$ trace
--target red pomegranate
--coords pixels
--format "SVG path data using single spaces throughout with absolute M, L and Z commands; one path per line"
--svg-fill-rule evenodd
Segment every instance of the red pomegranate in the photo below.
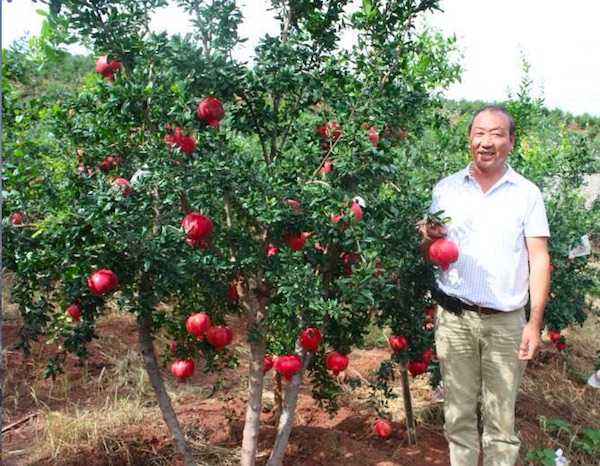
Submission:
M 208 342 L 218 350 L 232 342 L 233 334 L 231 328 L 225 325 L 212 325 L 206 332 L 206 338 Z
M 302 249 L 306 241 L 306 235 L 302 232 L 300 233 L 289 233 L 284 236 L 284 239 L 291 249 L 295 251 Z
M 301 207 L 299 202 L 293 199 L 290 198 L 285 200 L 285 203 L 293 208 L 294 210 L 299 211 L 301 210 Z
M 300 372 L 302 365 L 302 361 L 300 357 L 295 354 L 290 354 L 288 355 L 278 356 L 274 363 L 274 367 L 276 372 L 282 375 L 283 378 L 288 381 L 291 380 L 292 376 Z
M 191 315 L 186 319 L 186 331 L 190 334 L 194 336 L 197 340 L 202 341 L 203 337 L 205 333 L 211 326 L 211 321 L 209 316 L 204 312 L 199 312 Z
M 236 302 L 239 298 L 239 293 L 238 295 L 237 287 L 233 283 L 229 285 L 228 290 L 228 300 L 231 304 L 232 303 Z
M 170 369 L 172 374 L 179 378 L 180 382 L 185 382 L 185 380 L 193 374 L 194 370 L 194 363 L 192 359 L 180 360 L 182 359 L 177 359 L 171 364 Z
M 89 276 L 87 283 L 89 290 L 95 295 L 103 295 L 109 292 L 114 290 L 118 287 L 119 283 L 117 275 L 111 270 L 107 269 L 100 269 Z
M 431 244 L 429 251 L 430 258 L 433 263 L 440 266 L 442 270 L 448 270 L 449 264 L 455 262 L 459 256 L 458 246 L 453 241 L 446 238 L 440 238 Z
M 270 243 L 267 247 L 267 249 L 266 253 L 268 257 L 276 255 L 279 251 L 279 249 L 274 244 Z
M 386 419 L 380 419 L 374 424 L 374 429 L 378 436 L 382 438 L 388 438 L 391 434 L 393 430 L 392 425 L 390 421 Z
M 557 330 L 550 330 L 549 332 L 549 336 L 550 340 L 554 343 L 560 339 L 560 332 Z
M 433 352 L 432 349 L 428 348 L 422 353 L 421 359 L 428 364 L 431 362 L 433 356 Z
M 208 216 L 195 212 L 190 212 L 182 219 L 182 226 L 188 238 L 196 242 L 200 240 L 206 240 L 211 235 L 213 226 L 211 220 Z
M 81 310 L 78 304 L 74 303 L 73 303 L 66 308 L 66 312 L 71 316 L 72 320 L 76 322 L 80 320 L 81 314 Z
M 95 67 L 96 71 L 103 76 L 112 81 L 114 78 L 114 72 L 122 68 L 122 63 L 118 61 L 113 59 L 109 61 L 108 59 L 108 55 L 103 55 L 98 58 Z
M 180 127 L 176 127 L 172 134 L 168 134 L 165 138 L 167 144 L 171 147 L 177 147 L 181 153 L 191 154 L 195 151 L 196 147 L 196 142 L 193 136 L 187 134 L 187 131 L 184 132 Z
M 368 137 L 374 147 L 376 147 L 379 143 L 379 135 L 376 128 L 373 126 L 371 126 L 368 131 Z
M 202 100 L 199 104 L 197 108 L 197 113 L 199 118 L 204 122 L 209 125 L 214 127 L 219 128 L 219 121 L 223 118 L 225 113 L 224 108 L 220 100 L 214 97 L 207 97 Z
M 309 351 L 316 352 L 320 343 L 322 337 L 321 333 L 318 328 L 314 327 L 305 327 L 301 332 L 299 338 L 299 342 L 303 349 Z
M 344 275 L 351 275 L 353 272 L 353 266 L 357 264 L 360 260 L 358 255 L 352 252 L 343 252 L 340 256 L 344 264 Z
M 327 369 L 332 370 L 334 375 L 338 375 L 340 371 L 344 371 L 347 367 L 349 362 L 348 356 L 342 352 L 336 351 L 332 351 L 327 353 L 325 357 L 325 362 Z
M 422 374 L 426 371 L 428 363 L 422 360 L 412 360 L 407 363 L 407 368 L 408 370 L 411 374 L 413 378 L 417 377 L 418 375 Z
M 129 194 L 131 187 L 130 189 L 129 181 L 126 179 L 122 177 L 118 177 L 113 180 L 112 185 L 120 189 L 123 195 L 126 196 Z
M 13 225 L 20 225 L 23 223 L 23 219 L 21 213 L 17 212 L 13 212 L 11 215 L 11 221 Z
M 388 339 L 390 346 L 394 352 L 400 352 L 407 348 L 408 348 L 408 340 L 404 335 L 400 335 L 395 334 L 391 335 L 390 335 Z
M 334 164 L 332 160 L 325 160 L 319 170 L 321 174 L 325 175 L 326 174 L 330 173 L 330 172 L 332 169 Z
M 274 364 L 274 360 L 272 356 L 270 355 L 264 355 L 263 360 L 263 373 L 267 372 L 272 368 Z
M 332 141 L 337 141 L 341 135 L 342 129 L 335 121 L 326 121 L 323 125 L 317 126 L 317 130 L 323 137 Z

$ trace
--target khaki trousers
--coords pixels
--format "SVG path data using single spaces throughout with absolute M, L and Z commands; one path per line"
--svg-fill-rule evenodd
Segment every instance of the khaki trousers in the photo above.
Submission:
M 460 316 L 447 311 L 438 306 L 436 312 L 435 340 L 444 388 L 444 432 L 449 445 L 451 466 L 477 466 L 480 449 L 477 409 L 479 399 L 481 399 L 483 432 L 481 442 L 484 466 L 513 466 L 518 458 L 520 442 L 515 432 L 515 405 L 519 384 L 527 363 L 518 359 L 518 352 L 525 320 L 524 309 L 500 314 L 484 315 L 465 310 Z

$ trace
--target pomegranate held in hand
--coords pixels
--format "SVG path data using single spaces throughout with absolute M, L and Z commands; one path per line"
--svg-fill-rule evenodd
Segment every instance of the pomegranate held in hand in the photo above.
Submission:
M 374 429 L 377 434 L 378 435 L 382 438 L 388 438 L 391 434 L 393 429 L 390 421 L 385 419 L 379 419 L 375 424 Z
M 431 244 L 429 251 L 430 258 L 433 263 L 440 266 L 442 270 L 448 270 L 449 264 L 455 262 L 459 256 L 459 252 L 456 243 L 446 238 L 440 238 Z
M 302 367 L 302 363 L 301 359 L 298 355 L 294 354 L 279 356 L 275 359 L 274 367 L 277 373 L 281 374 L 283 378 L 287 381 L 291 380 L 292 376 L 300 372 Z
M 318 328 L 314 327 L 307 327 L 302 330 L 299 339 L 299 341 L 302 348 L 308 351 L 316 352 L 320 343 L 322 337 L 320 332 Z
M 185 380 L 193 374 L 194 370 L 194 363 L 192 359 L 180 360 L 182 359 L 177 359 L 171 364 L 170 369 L 172 374 L 179 378 L 180 382 L 185 382 Z
M 88 288 L 95 295 L 102 295 L 114 290 L 118 287 L 119 283 L 117 275 L 111 270 L 107 269 L 101 269 L 91 274 L 87 281 Z
M 341 352 L 337 351 L 330 351 L 325 357 L 325 362 L 327 369 L 332 370 L 333 374 L 337 376 L 339 372 L 343 371 L 347 368 L 349 360 L 347 355 Z
M 223 325 L 217 325 L 215 326 L 211 326 L 206 332 L 206 338 L 208 342 L 218 350 L 232 342 L 233 333 L 230 327 Z

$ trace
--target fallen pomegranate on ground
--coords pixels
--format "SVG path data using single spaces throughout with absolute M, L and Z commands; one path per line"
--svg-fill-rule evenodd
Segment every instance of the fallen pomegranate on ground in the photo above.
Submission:
M 390 421 L 386 419 L 380 419 L 374 424 L 374 429 L 378 436 L 382 438 L 387 438 L 391 435 L 393 430 L 392 425 Z

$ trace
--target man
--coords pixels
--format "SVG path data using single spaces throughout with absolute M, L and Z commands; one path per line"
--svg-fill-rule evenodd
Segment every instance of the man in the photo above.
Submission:
M 506 162 L 515 142 L 515 125 L 511 115 L 504 107 L 492 105 L 476 110 L 468 130 L 472 162 L 464 169 L 443 179 L 434 187 L 430 213 L 442 212 L 449 220 L 445 225 L 427 220 L 419 223 L 422 239 L 421 250 L 424 258 L 429 261 L 429 247 L 437 239 L 446 237 L 457 244 L 460 256 L 448 269 L 439 271 L 432 296 L 438 304 L 436 311 L 436 346 L 444 387 L 445 434 L 449 444 L 450 458 L 452 466 L 477 466 L 480 448 L 477 410 L 478 400 L 481 400 L 483 432 L 481 440 L 484 466 L 513 466 L 517 460 L 520 442 L 515 432 L 515 405 L 519 383 L 528 359 L 532 359 L 539 347 L 543 312 L 549 291 L 550 265 L 547 243 L 549 231 L 543 199 L 537 186 L 514 171 Z M 529 299 L 530 314 L 527 322 L 524 309 Z

